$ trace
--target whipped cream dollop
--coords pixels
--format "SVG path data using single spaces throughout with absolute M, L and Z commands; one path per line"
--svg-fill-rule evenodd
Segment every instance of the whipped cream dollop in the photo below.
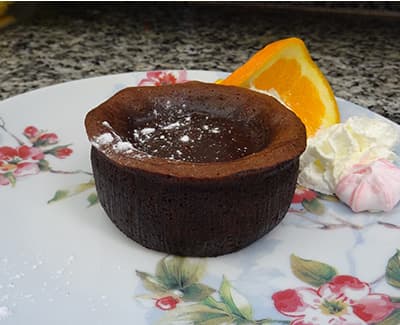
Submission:
M 300 171 L 298 179 L 299 184 L 308 188 L 327 194 L 333 194 L 339 181 L 353 165 L 360 164 L 365 164 L 380 159 L 385 159 L 389 161 L 394 161 L 398 156 L 392 151 L 399 139 L 399 131 L 395 126 L 378 119 L 363 117 L 351 117 L 344 123 L 339 123 L 325 129 L 321 129 L 315 136 L 307 140 L 307 147 L 300 159 Z
M 369 211 L 390 211 L 400 200 L 400 168 L 385 159 L 380 159 L 366 164 L 359 164 L 355 165 L 348 171 L 346 175 L 342 177 L 336 186 L 335 192 L 339 199 L 350 207 L 354 212 Z

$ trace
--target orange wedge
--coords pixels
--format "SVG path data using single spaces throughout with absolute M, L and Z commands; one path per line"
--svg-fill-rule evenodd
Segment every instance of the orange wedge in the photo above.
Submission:
M 340 121 L 340 117 L 337 104 L 332 90 L 328 82 L 311 57 L 303 41 L 297 38 L 288 38 L 271 43 L 259 51 L 244 64 L 220 83 L 227 85 L 233 85 L 250 88 L 255 90 L 278 94 L 280 99 L 302 120 L 306 127 L 308 137 L 313 136 L 320 127 L 327 127 Z

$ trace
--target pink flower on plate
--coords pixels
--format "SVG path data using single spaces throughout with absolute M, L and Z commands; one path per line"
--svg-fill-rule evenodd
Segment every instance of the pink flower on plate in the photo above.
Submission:
M 8 162 L 13 163 L 17 162 L 21 160 L 31 159 L 35 160 L 39 160 L 44 158 L 44 154 L 42 150 L 38 148 L 34 147 L 30 147 L 25 145 L 23 145 L 16 148 L 14 148 L 6 146 L 0 147 L 0 161 L 4 161 Z
M 37 141 L 38 145 L 49 145 L 54 144 L 58 142 L 58 136 L 54 133 L 44 133 L 40 135 Z
M 7 185 L 15 182 L 15 178 L 39 173 L 40 170 L 39 165 L 39 160 L 44 159 L 44 155 L 43 151 L 39 148 L 23 145 L 16 148 L 5 146 L 0 147 L 0 185 Z
M 316 192 L 313 191 L 304 187 L 298 185 L 296 188 L 294 195 L 292 199 L 292 203 L 301 203 L 306 200 L 309 201 L 311 201 L 317 197 L 317 196 Z
M 9 132 L 20 145 L 16 147 L 6 146 L 0 146 L 0 185 L 15 184 L 17 178 L 29 175 L 37 174 L 41 171 L 52 171 L 46 158 L 49 154 L 57 158 L 62 159 L 69 157 L 73 151 L 69 146 L 71 145 L 53 146 L 60 141 L 56 133 L 51 133 L 43 131 L 32 125 L 31 125 L 24 128 L 23 135 L 29 140 L 30 144 L 26 145 L 14 135 Z
M 15 171 L 14 170 L 14 175 L 18 177 L 36 174 L 40 172 L 40 169 L 37 163 L 27 162 L 20 162 L 22 163 L 18 163 L 16 167 L 17 167 Z
M 158 308 L 165 311 L 166 310 L 170 310 L 175 309 L 180 300 L 178 298 L 171 296 L 166 296 L 156 300 L 155 305 Z
M 281 313 L 294 319 L 291 324 L 294 325 L 317 325 L 321 324 L 338 325 L 356 325 L 376 323 L 383 320 L 392 313 L 395 308 L 389 297 L 384 294 L 372 294 L 369 285 L 355 277 L 346 275 L 341 275 L 335 277 L 329 282 L 317 289 L 309 288 L 303 288 L 289 289 L 277 292 L 272 296 L 276 309 Z
M 14 148 L 7 146 L 3 146 L 1 147 L 0 148 L 0 160 L 7 161 L 14 158 L 18 156 L 18 151 Z
M 159 86 L 180 83 L 187 81 L 187 73 L 185 70 L 181 70 L 177 72 L 177 76 L 176 77 L 176 73 L 163 71 L 151 71 L 146 73 L 146 78 L 142 79 L 138 84 L 138 86 Z
M 25 128 L 23 134 L 29 139 L 33 138 L 39 135 L 39 130 L 34 126 L 29 126 Z
M 59 148 L 55 150 L 54 154 L 57 158 L 62 159 L 69 157 L 72 154 L 73 150 L 67 147 L 62 147 L 64 148 Z
M 6 177 L 0 173 L 0 185 L 6 185 L 10 184 L 10 180 Z
M 30 162 L 22 161 L 14 163 L 8 163 L 4 161 L 0 161 L 0 185 L 7 185 L 14 182 L 16 177 L 20 177 L 39 173 L 40 169 L 38 163 L 34 162 Z
M 43 151 L 39 148 L 35 147 L 31 147 L 24 145 L 21 146 L 17 148 L 18 153 L 18 157 L 25 160 L 27 159 L 40 160 L 44 158 L 44 155 Z

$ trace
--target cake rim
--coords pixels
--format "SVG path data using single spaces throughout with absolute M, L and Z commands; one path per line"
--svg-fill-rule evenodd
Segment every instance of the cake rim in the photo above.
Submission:
M 203 180 L 215 180 L 235 176 L 256 174 L 262 171 L 273 170 L 283 164 L 299 157 L 306 147 L 306 135 L 304 125 L 297 116 L 274 97 L 241 87 L 221 85 L 196 81 L 191 81 L 172 85 L 130 87 L 124 88 L 88 112 L 85 118 L 85 125 L 88 138 L 94 148 L 115 164 L 121 168 L 134 171 L 139 171 L 171 177 Z M 100 147 L 93 144 L 97 136 L 110 132 L 113 122 L 106 118 L 108 112 L 111 116 L 120 109 L 126 96 L 130 101 L 134 97 L 145 97 L 164 96 L 179 90 L 184 91 L 189 89 L 195 95 L 202 94 L 210 97 L 210 94 L 230 96 L 238 95 L 245 96 L 257 106 L 265 105 L 261 113 L 280 112 L 278 124 L 273 128 L 274 136 L 265 148 L 255 153 L 233 160 L 221 162 L 189 162 L 178 160 L 170 160 L 166 158 L 137 153 L 117 152 L 113 150 L 111 144 L 106 144 Z

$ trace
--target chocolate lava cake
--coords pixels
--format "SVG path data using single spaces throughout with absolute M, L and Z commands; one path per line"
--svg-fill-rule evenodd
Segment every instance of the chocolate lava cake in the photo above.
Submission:
M 145 247 L 171 254 L 186 256 L 215 256 L 233 252 L 249 245 L 270 231 L 282 220 L 288 209 L 295 189 L 300 155 L 304 151 L 306 143 L 305 127 L 297 116 L 272 97 L 243 88 L 196 82 L 188 82 L 183 84 L 155 87 L 133 87 L 122 90 L 87 114 L 85 121 L 88 137 L 92 144 L 91 159 L 97 192 L 100 202 L 108 216 L 123 233 Z

